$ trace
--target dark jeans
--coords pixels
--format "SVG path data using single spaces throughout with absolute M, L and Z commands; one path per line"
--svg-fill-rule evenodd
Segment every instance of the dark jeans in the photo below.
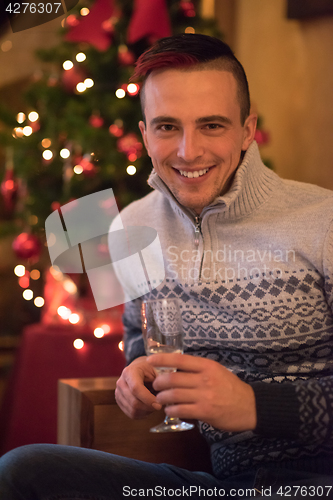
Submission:
M 34 444 L 15 449 L 0 458 L 0 500 L 72 500 L 76 499 L 105 500 L 122 500 L 128 498 L 168 499 L 173 498 L 231 498 L 238 499 L 259 497 L 275 499 L 288 498 L 304 499 L 333 498 L 333 476 L 315 474 L 265 467 L 222 481 L 209 474 L 201 472 L 192 472 L 165 464 L 151 464 L 129 459 L 98 451 L 66 446 Z

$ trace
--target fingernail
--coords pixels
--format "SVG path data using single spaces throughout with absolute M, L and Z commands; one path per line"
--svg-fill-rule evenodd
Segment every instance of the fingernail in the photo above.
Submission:
M 152 403 L 153 408 L 156 410 L 160 410 L 162 407 L 162 405 L 158 403 L 154 403 L 156 402 Z

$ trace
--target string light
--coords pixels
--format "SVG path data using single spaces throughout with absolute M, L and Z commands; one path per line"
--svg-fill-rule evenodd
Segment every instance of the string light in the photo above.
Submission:
M 106 324 L 103 324 L 101 327 L 103 330 L 105 334 L 106 334 L 110 333 L 111 329 L 110 325 Z
M 131 83 L 127 85 L 127 90 L 130 95 L 137 95 L 139 91 L 139 87 L 138 85 L 134 83 Z
M 76 56 L 76 60 L 79 62 L 84 62 L 82 61 L 86 60 L 86 55 L 82 52 L 78 53 Z
M 39 279 L 41 274 L 39 270 L 35 269 L 31 271 L 30 276 L 33 280 L 37 280 Z
M 78 164 L 79 165 L 75 165 L 73 169 L 74 173 L 79 175 L 82 174 L 83 171 L 83 167 L 82 166 Z
M 68 70 L 72 69 L 74 65 L 72 61 L 68 60 L 66 60 L 63 64 L 63 66 L 64 70 L 68 71 Z
M 48 138 L 44 138 L 41 142 L 42 147 L 47 148 L 49 148 L 51 145 L 51 140 Z
M 80 317 L 77 313 L 74 313 L 70 314 L 70 315 L 68 319 L 71 324 L 75 324 L 79 323 L 80 319 Z
M 69 318 L 72 313 L 70 309 L 65 306 L 59 306 L 57 310 L 58 315 L 63 319 L 65 320 L 69 319 Z
M 91 11 L 87 8 L 82 8 L 80 11 L 81 16 L 87 16 L 90 12 Z
M 18 113 L 16 118 L 18 123 L 21 124 L 25 121 L 26 117 L 26 115 L 22 112 L 20 112 Z
M 189 26 L 189 28 L 188 26 L 185 30 L 185 33 L 190 34 L 195 34 L 195 30 L 194 28 Z
M 25 126 L 23 129 L 23 135 L 28 137 L 29 136 L 33 133 L 33 130 L 31 126 Z
M 120 341 L 118 345 L 119 350 L 124 351 L 124 342 L 122 341 Z
M 69 149 L 65 148 L 63 148 L 60 152 L 60 156 L 64 159 L 65 159 L 69 158 L 70 154 L 70 153 Z
M 51 150 L 46 149 L 42 154 L 43 158 L 46 160 L 51 160 L 53 156 L 53 154 Z
M 79 82 L 76 86 L 76 90 L 80 93 L 84 92 L 86 90 L 86 86 L 83 82 Z
M 31 123 L 32 122 L 36 122 L 39 118 L 39 114 L 35 111 L 33 111 L 29 113 L 28 117 Z
M 94 83 L 94 81 L 90 78 L 86 78 L 83 83 L 84 83 L 84 85 L 88 88 L 89 88 L 93 87 Z
M 94 336 L 97 338 L 102 338 L 105 334 L 104 330 L 102 329 L 104 328 L 99 327 L 94 329 Z
M 35 306 L 40 308 L 41 307 L 43 306 L 45 302 L 43 298 L 39 296 L 40 297 L 36 297 L 34 301 Z
M 22 295 L 25 300 L 31 300 L 33 297 L 33 291 L 31 289 L 28 289 L 24 290 Z
M 23 128 L 21 127 L 16 127 L 15 129 L 14 127 L 13 133 L 13 137 L 20 138 L 22 138 L 24 134 L 23 133 Z
M 75 294 L 77 291 L 77 287 L 75 283 L 70 279 L 68 277 L 63 283 L 63 287 L 67 292 L 71 294 Z
M 18 265 L 16 266 L 15 266 L 14 270 L 14 274 L 19 277 L 21 277 L 25 275 L 25 266 L 23 265 Z
M 125 97 L 126 93 L 124 89 L 119 88 L 119 89 L 116 90 L 115 94 L 117 98 L 121 99 Z
M 136 172 L 136 167 L 133 165 L 129 165 L 126 170 L 129 175 L 134 175 Z
M 79 350 L 83 348 L 84 346 L 84 342 L 83 340 L 78 338 L 79 339 L 75 339 L 73 343 L 74 348 Z

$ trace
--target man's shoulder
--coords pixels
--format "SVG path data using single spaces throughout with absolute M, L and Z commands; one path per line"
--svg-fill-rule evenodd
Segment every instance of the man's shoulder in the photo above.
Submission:
M 324 206 L 333 208 L 333 191 L 329 189 L 313 184 L 293 180 L 283 179 L 282 182 L 284 186 L 284 191 L 285 195 L 288 199 L 293 200 L 293 203 L 302 206 L 307 207 L 314 206 Z
M 154 190 L 142 198 L 134 201 L 121 210 L 120 215 L 122 220 L 125 225 L 130 225 L 135 221 L 136 223 L 139 219 L 143 224 L 144 220 L 142 218 L 149 217 L 152 213 L 159 209 L 164 200 L 163 201 L 163 196 L 159 191 Z

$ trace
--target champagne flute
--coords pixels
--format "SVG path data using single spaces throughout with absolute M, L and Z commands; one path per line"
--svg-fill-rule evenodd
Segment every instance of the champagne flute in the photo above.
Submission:
M 147 356 L 158 353 L 183 353 L 183 337 L 181 315 L 177 299 L 162 299 L 158 300 L 149 300 L 143 301 L 141 310 L 142 330 L 146 352 Z M 166 416 L 164 422 L 150 429 L 151 432 L 171 432 L 188 430 L 192 429 L 194 425 L 176 418 Z M 155 367 L 156 373 L 169 372 L 176 372 L 176 368 L 172 367 Z

